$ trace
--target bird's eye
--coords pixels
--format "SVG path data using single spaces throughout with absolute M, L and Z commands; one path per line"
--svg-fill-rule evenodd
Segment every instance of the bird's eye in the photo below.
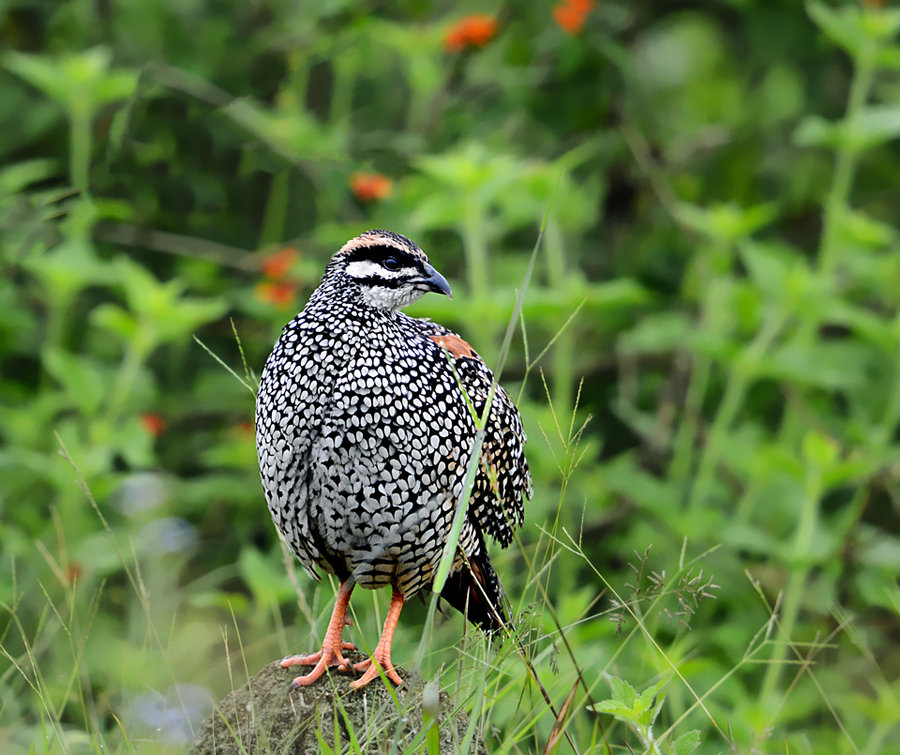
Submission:
M 390 256 L 384 259 L 383 263 L 383 267 L 390 271 L 394 271 L 400 269 L 400 264 L 399 260 L 395 257 Z

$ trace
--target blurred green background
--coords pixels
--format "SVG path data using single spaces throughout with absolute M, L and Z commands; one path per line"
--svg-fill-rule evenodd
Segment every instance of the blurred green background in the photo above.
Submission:
M 302 306 L 331 254 L 350 236 L 375 226 L 411 235 L 453 284 L 454 299 L 426 297 L 410 310 L 456 328 L 493 365 L 545 212 L 551 207 L 503 381 L 522 409 L 536 487 L 519 541 L 493 559 L 518 613 L 522 645 L 566 725 L 559 751 L 877 753 L 897 748 L 899 712 L 900 317 L 900 150 L 900 11 L 885 3 L 575 0 L 458 4 L 178 0 L 0 1 L 0 750 L 43 752 L 180 752 L 212 703 L 274 657 L 315 649 L 331 607 L 332 586 L 316 586 L 284 558 L 260 490 L 251 425 L 255 379 L 282 324 Z M 439 619 L 424 667 L 476 717 L 493 752 L 541 752 L 555 720 L 510 642 L 493 652 L 455 614 Z M 388 596 L 357 592 L 351 640 L 375 642 Z M 408 666 L 423 629 L 424 607 L 411 604 L 402 617 L 393 658 Z

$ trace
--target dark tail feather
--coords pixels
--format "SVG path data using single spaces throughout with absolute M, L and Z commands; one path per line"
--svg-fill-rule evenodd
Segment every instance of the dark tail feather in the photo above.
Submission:
M 450 574 L 440 596 L 466 616 L 468 620 L 490 634 L 496 633 L 510 622 L 504 604 L 504 592 L 499 579 L 492 567 L 483 544 L 478 544 L 481 546 L 476 554 L 468 557 L 459 570 Z

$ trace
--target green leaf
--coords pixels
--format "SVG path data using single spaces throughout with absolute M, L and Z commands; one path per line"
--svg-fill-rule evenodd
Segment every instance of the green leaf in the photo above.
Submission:
M 95 414 L 101 405 L 104 397 L 107 393 L 110 380 L 109 369 L 105 370 L 94 360 L 87 356 L 71 354 L 55 346 L 46 346 L 42 358 L 43 365 L 58 383 L 64 387 L 65 393 L 72 406 L 77 408 L 88 417 Z
M 875 59 L 878 66 L 884 69 L 893 71 L 900 70 L 900 47 L 894 45 L 890 45 L 879 49 L 876 54 Z
M 137 329 L 137 322 L 133 316 L 117 305 L 106 303 L 98 306 L 92 311 L 90 317 L 99 326 L 119 336 L 123 341 L 132 339 Z
M 792 275 L 792 270 L 805 269 L 805 264 L 797 252 L 786 245 L 747 241 L 741 245 L 740 250 L 741 258 L 754 282 L 761 290 L 780 299 L 784 297 L 785 292 L 789 286 L 788 282 Z
M 634 355 L 655 354 L 688 346 L 696 324 L 685 313 L 668 311 L 661 313 L 654 313 L 646 316 L 633 328 L 620 336 L 617 343 L 617 349 L 621 354 Z
M 59 74 L 59 66 L 57 62 L 44 57 L 16 52 L 9 52 L 3 58 L 4 67 L 44 93 L 48 97 L 55 100 L 64 105 L 68 104 L 69 94 L 67 84 Z
M 803 440 L 803 452 L 808 464 L 821 470 L 826 471 L 837 461 L 839 450 L 837 443 L 831 438 L 816 430 L 809 430 Z
M 874 248 L 884 247 L 894 242 L 897 238 L 897 230 L 889 224 L 876 219 L 859 210 L 852 210 L 848 208 L 839 214 L 839 230 L 843 238 L 849 243 Z
M 324 128 L 305 108 L 293 107 L 287 110 L 271 109 L 247 97 L 233 99 L 220 109 L 223 114 L 255 137 L 270 149 L 292 162 L 300 158 L 314 156 L 318 159 L 328 158 L 337 159 L 344 151 L 343 130 L 338 128 Z
M 120 280 L 125 292 L 125 298 L 139 325 L 142 338 L 141 347 L 149 350 L 161 344 L 186 340 L 199 326 L 222 317 L 228 306 L 223 300 L 203 300 L 180 296 L 185 285 L 179 278 L 163 283 L 138 264 L 126 258 L 121 258 L 116 262 Z
M 794 247 L 783 243 L 746 240 L 739 246 L 741 258 L 758 290 L 766 295 L 768 306 L 776 306 L 788 312 L 796 312 L 809 319 L 825 316 L 834 305 L 832 293 L 833 283 L 832 279 L 815 272 L 804 257 Z
M 701 744 L 701 734 L 699 730 L 695 729 L 687 732 L 676 738 L 673 744 L 673 751 L 674 755 L 689 755 Z
M 613 675 L 606 673 L 604 676 L 611 689 L 612 695 L 612 700 L 631 709 L 633 709 L 638 700 L 638 696 L 634 688 L 628 682 Z
M 90 242 L 77 237 L 64 240 L 51 251 L 31 257 L 23 261 L 23 266 L 44 284 L 48 301 L 66 303 L 76 293 L 89 286 L 109 283 L 114 275 L 111 267 L 97 256 L 93 246 Z
M 900 105 L 871 105 L 864 108 L 852 119 L 838 122 L 829 122 L 817 116 L 812 116 L 803 120 L 794 133 L 794 142 L 800 146 L 825 146 L 834 148 L 844 145 L 856 150 L 867 149 L 900 136 Z
M 896 37 L 900 29 L 900 9 L 884 7 L 874 7 L 874 3 L 864 4 L 861 21 L 863 31 L 872 38 L 881 41 L 890 40 Z
M 862 110 L 857 117 L 844 123 L 844 139 L 853 147 L 860 149 L 867 148 L 893 139 L 900 135 L 900 105 L 870 105 Z
M 280 562 L 275 563 L 256 549 L 250 546 L 245 546 L 241 551 L 238 561 L 239 572 L 258 602 L 263 605 L 268 606 L 290 598 L 293 594 L 292 587 Z
M 7 196 L 12 196 L 20 192 L 32 184 L 46 180 L 56 174 L 58 170 L 58 166 L 55 160 L 42 158 L 35 158 L 17 163 L 0 169 L 0 197 Z
M 807 11 L 811 18 L 826 36 L 856 58 L 865 44 L 875 42 L 883 42 L 894 38 L 900 30 L 900 10 L 869 7 L 860 8 L 853 4 L 846 4 L 838 8 L 831 8 L 820 1 L 807 3 Z
M 675 209 L 676 218 L 681 222 L 713 240 L 729 244 L 749 236 L 772 222 L 777 215 L 778 207 L 774 202 L 745 207 L 732 203 L 722 203 L 703 207 L 686 203 L 679 203 Z
M 153 437 L 144 427 L 138 417 L 134 416 L 118 423 L 110 437 L 109 442 L 127 464 L 136 469 L 147 468 L 151 467 L 155 461 L 153 450 Z
M 606 713 L 612 715 L 618 719 L 624 721 L 634 721 L 634 712 L 632 708 L 614 700 L 605 700 L 586 707 L 596 713 Z
M 316 728 L 314 732 L 315 734 L 320 752 L 326 755 L 336 755 L 335 750 L 327 744 L 323 737 L 319 728 Z
M 798 342 L 786 344 L 761 357 L 754 365 L 747 366 L 759 376 L 764 376 L 790 383 L 813 386 L 831 390 L 858 389 L 867 384 L 866 371 L 869 367 L 869 349 L 857 342 L 820 342 L 807 344 Z
M 831 322 L 845 326 L 853 330 L 856 334 L 879 347 L 886 352 L 893 353 L 900 341 L 900 334 L 886 318 L 869 310 L 841 301 L 837 301 L 829 314 Z
M 648 729 L 655 721 L 660 711 L 665 700 L 665 695 L 662 691 L 669 681 L 669 678 L 664 678 L 642 691 L 634 708 L 638 714 L 637 719 L 640 724 Z
M 104 104 L 129 97 L 136 88 L 138 75 L 134 71 L 110 70 L 111 54 L 107 48 L 95 47 L 81 52 L 57 58 L 12 52 L 3 57 L 4 66 L 58 103 L 70 112 L 91 113 Z
M 838 9 L 833 9 L 821 2 L 809 2 L 807 6 L 807 11 L 813 21 L 829 39 L 855 56 L 861 47 L 866 37 L 861 21 L 861 15 L 857 7 L 846 5 Z
M 606 489 L 633 503 L 639 508 L 657 515 L 665 521 L 672 521 L 680 515 L 680 493 L 672 482 L 651 474 L 642 468 L 639 456 L 636 452 L 630 451 L 618 455 L 605 463 L 603 470 L 603 481 Z
M 803 119 L 793 133 L 794 143 L 802 147 L 827 146 L 834 147 L 838 145 L 840 141 L 837 126 L 818 116 L 810 116 Z

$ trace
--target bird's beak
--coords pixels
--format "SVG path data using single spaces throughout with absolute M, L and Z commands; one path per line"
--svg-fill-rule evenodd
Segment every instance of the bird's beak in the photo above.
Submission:
M 437 293 L 443 294 L 452 299 L 452 294 L 450 286 L 446 279 L 427 262 L 424 266 L 424 277 L 418 282 L 428 288 L 428 290 Z

